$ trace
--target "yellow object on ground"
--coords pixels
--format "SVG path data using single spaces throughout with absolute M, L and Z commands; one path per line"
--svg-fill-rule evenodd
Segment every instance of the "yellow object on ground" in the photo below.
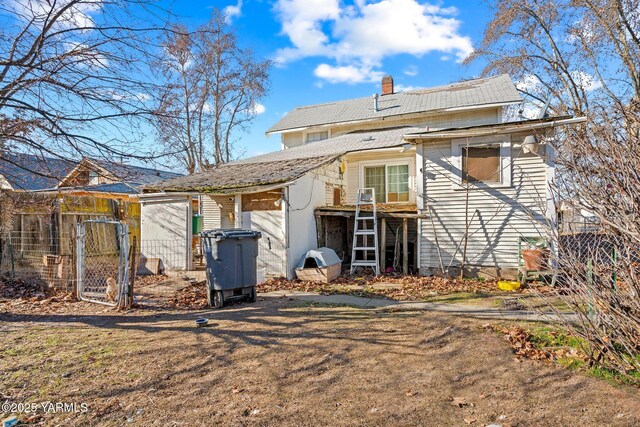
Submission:
M 510 291 L 519 289 L 521 285 L 520 282 L 516 281 L 498 281 L 498 287 L 502 290 L 506 291 Z

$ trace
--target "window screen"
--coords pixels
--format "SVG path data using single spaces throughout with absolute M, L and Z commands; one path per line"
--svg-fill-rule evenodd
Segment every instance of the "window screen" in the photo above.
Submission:
M 385 195 L 386 191 L 385 166 L 377 166 L 373 167 L 364 167 L 365 183 L 365 188 L 375 188 L 376 203 L 385 203 L 386 199 Z
M 409 187 L 408 183 L 409 177 L 408 165 L 387 166 L 388 180 L 388 185 L 387 202 L 409 202 Z
M 462 174 L 463 182 L 481 182 L 498 183 L 501 181 L 500 176 L 500 147 L 496 146 L 484 146 L 480 147 L 462 147 Z
M 323 140 L 328 139 L 328 131 L 322 131 L 320 132 L 313 132 L 307 133 L 306 138 L 306 142 L 309 143 Z

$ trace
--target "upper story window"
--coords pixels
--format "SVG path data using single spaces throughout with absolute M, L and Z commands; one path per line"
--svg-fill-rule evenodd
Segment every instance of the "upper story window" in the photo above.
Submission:
M 480 137 L 468 139 L 452 140 L 452 157 L 451 162 L 454 181 L 453 189 L 461 189 L 471 187 L 484 187 L 495 188 L 511 186 L 512 172 L 511 144 L 509 134 L 504 136 Z
M 100 184 L 100 175 L 96 172 L 92 170 L 89 170 L 88 173 L 88 185 L 95 185 Z
M 395 165 L 379 165 L 365 166 L 363 170 L 364 184 L 365 188 L 374 188 L 377 203 L 390 203 L 409 202 L 409 164 L 397 164 Z
M 322 131 L 318 132 L 310 132 L 306 134 L 306 143 L 310 143 L 314 142 L 328 139 L 328 131 Z
M 500 146 L 476 146 L 462 147 L 462 181 L 466 183 L 476 183 L 480 182 L 491 183 L 501 183 L 500 164 Z

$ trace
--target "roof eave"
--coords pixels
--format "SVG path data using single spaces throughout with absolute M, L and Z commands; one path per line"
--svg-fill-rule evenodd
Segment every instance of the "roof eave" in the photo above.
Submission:
M 407 134 L 403 135 L 403 139 L 410 140 L 418 139 L 421 140 L 429 140 L 486 136 L 498 134 L 502 134 L 529 131 L 581 123 L 586 122 L 587 117 L 578 117 L 574 118 L 566 118 L 555 120 L 542 121 L 535 119 L 528 122 L 520 122 L 515 124 L 503 123 L 491 126 L 479 127 L 473 127 L 465 129 L 457 130 L 434 131 L 430 132 Z
M 467 106 L 457 107 L 444 109 L 439 111 L 447 112 L 451 112 L 471 110 L 475 109 L 484 108 L 495 108 L 518 104 L 522 102 L 521 97 L 520 99 L 508 101 L 497 103 L 479 104 Z

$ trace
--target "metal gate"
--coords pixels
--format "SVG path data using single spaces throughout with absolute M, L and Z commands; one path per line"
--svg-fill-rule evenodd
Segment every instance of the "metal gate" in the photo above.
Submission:
M 128 260 L 129 252 L 128 226 L 117 221 L 107 220 L 87 220 L 77 224 L 77 292 L 80 299 L 87 301 L 114 306 L 119 306 L 123 297 L 128 294 L 129 272 Z

